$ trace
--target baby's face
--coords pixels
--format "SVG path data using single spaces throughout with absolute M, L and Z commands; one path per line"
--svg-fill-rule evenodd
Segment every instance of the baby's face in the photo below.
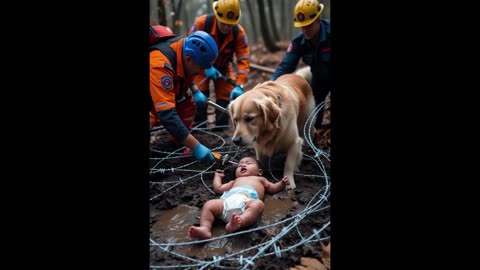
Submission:
M 242 158 L 239 162 L 236 171 L 236 177 L 244 176 L 259 175 L 259 168 L 257 162 L 252 158 L 246 157 L 248 158 Z

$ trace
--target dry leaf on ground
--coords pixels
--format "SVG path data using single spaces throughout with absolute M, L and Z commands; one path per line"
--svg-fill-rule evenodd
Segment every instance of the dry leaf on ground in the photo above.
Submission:
M 327 269 L 330 269 L 331 266 L 330 261 L 331 260 L 330 253 L 330 241 L 326 246 L 322 243 L 321 242 L 322 254 L 321 259 L 323 263 Z
M 301 265 L 298 265 L 294 267 L 292 267 L 288 270 L 328 270 L 320 261 L 314 258 L 304 257 L 302 257 L 301 260 Z

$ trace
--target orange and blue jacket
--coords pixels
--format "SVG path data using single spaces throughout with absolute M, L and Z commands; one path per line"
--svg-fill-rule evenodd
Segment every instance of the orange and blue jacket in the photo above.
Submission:
M 182 58 L 182 46 L 184 37 L 171 43 L 170 46 L 176 53 L 176 66 L 172 68 L 172 64 L 167 57 L 159 50 L 154 50 L 150 52 L 150 95 L 153 106 L 150 111 L 154 116 L 159 118 L 161 123 L 171 135 L 181 142 L 189 135 L 189 130 L 182 122 L 179 115 L 176 110 L 179 103 L 192 99 L 190 91 L 187 91 L 194 77 L 185 75 Z M 193 101 L 191 106 L 194 106 Z
M 214 65 L 218 70 L 224 73 L 226 67 L 231 65 L 233 55 L 234 53 L 237 63 L 237 77 L 235 81 L 236 85 L 242 85 L 247 82 L 248 74 L 250 70 L 249 66 L 250 54 L 247 36 L 243 27 L 239 24 L 237 24 L 239 30 L 235 41 L 233 41 L 233 30 L 226 36 L 220 45 L 220 32 L 217 27 L 217 19 L 214 15 L 210 30 L 204 29 L 208 14 L 204 14 L 196 19 L 191 28 L 188 34 L 198 30 L 202 30 L 208 32 L 215 40 L 219 49 L 219 53 Z

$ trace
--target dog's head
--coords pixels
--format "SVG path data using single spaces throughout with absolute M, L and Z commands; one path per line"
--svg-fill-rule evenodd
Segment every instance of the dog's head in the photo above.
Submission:
M 241 95 L 231 102 L 228 107 L 233 127 L 235 131 L 232 138 L 232 142 L 238 146 L 248 146 L 255 142 L 260 144 L 264 144 L 269 141 L 274 135 L 274 130 L 278 128 L 281 115 L 278 98 L 274 93 L 268 90 L 268 87 L 274 87 L 274 83 L 268 82 L 259 85 Z

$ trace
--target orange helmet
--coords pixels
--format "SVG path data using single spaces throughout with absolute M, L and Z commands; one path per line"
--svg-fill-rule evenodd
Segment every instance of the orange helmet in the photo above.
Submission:
M 212 2 L 212 7 L 217 19 L 221 22 L 225 24 L 233 25 L 238 23 L 240 19 L 241 13 L 239 0 L 220 0 Z
M 318 17 L 321 13 L 323 11 L 324 5 L 320 3 L 316 0 L 299 0 L 296 5 L 294 11 L 294 27 L 302 27 L 307 26 L 314 22 Z

